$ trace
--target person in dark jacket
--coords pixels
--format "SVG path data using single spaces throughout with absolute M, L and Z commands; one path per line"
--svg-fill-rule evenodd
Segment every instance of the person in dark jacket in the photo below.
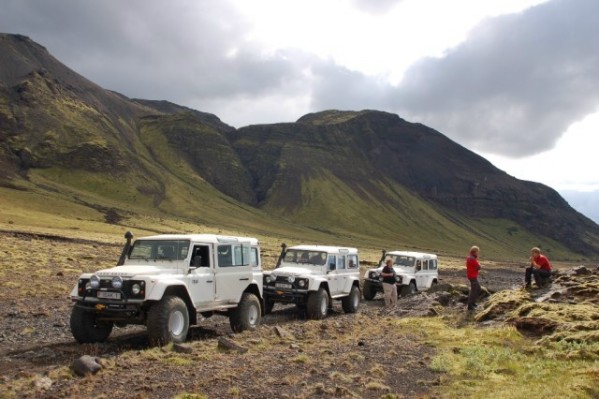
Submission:
M 531 249 L 530 266 L 525 269 L 525 287 L 530 289 L 531 285 L 531 276 L 534 277 L 535 282 L 537 287 L 540 288 L 544 286 L 546 282 L 550 282 L 552 267 L 547 257 L 542 254 L 540 249 L 536 247 Z
M 466 261 L 466 267 L 467 277 L 470 282 L 470 289 L 467 306 L 468 311 L 474 311 L 477 306 L 476 302 L 480 294 L 481 288 L 478 279 L 479 272 L 481 268 L 478 257 L 480 251 L 478 246 L 472 246 L 470 250 L 469 255 Z
M 398 297 L 395 275 L 396 277 L 396 273 L 393 267 L 393 261 L 391 258 L 387 258 L 385 262 L 385 266 L 382 271 L 380 275 L 382 279 L 382 283 L 384 295 L 385 307 L 389 308 L 397 305 L 397 295 Z

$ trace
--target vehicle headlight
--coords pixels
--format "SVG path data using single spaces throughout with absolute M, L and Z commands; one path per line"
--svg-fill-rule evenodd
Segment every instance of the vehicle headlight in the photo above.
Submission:
M 85 289 L 88 290 L 90 290 L 92 287 L 90 282 L 88 280 L 85 285 Z
M 131 290 L 132 294 L 137 295 L 141 292 L 141 288 L 140 284 L 136 283 L 132 285 Z
M 298 280 L 298 286 L 301 288 L 305 288 L 307 285 L 307 281 L 303 279 L 299 279 L 301 280 Z
M 399 276 L 395 276 L 395 281 L 397 282 L 401 282 L 401 277 Z
M 112 287 L 116 289 L 121 289 L 123 284 L 123 279 L 119 276 L 115 276 L 112 280 Z
M 96 289 L 100 288 L 100 278 L 96 275 L 92 275 L 90 278 L 90 286 L 92 289 Z
M 375 272 L 370 272 L 370 278 L 375 279 L 377 278 L 377 273 Z
M 289 276 L 288 275 L 287 280 L 289 283 L 293 283 L 295 281 L 295 277 L 293 276 Z
M 274 282 L 276 279 L 276 277 L 270 275 L 266 275 L 268 276 L 265 276 L 265 282 L 268 284 Z

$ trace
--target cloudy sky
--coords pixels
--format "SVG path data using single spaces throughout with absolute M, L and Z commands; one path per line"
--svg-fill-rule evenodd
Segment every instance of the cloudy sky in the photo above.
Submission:
M 69 0 L 0 0 L 0 32 L 25 34 L 48 49 L 60 61 L 101 86 L 131 97 L 166 100 L 218 115 L 225 123 L 238 127 L 255 123 L 293 122 L 306 113 L 328 109 L 358 110 L 376 109 L 395 113 L 408 121 L 424 123 L 483 156 L 508 173 L 522 179 L 541 182 L 559 190 L 599 191 L 599 170 L 596 159 L 599 136 L 599 0 L 151 0 L 115 0 L 93 1 Z

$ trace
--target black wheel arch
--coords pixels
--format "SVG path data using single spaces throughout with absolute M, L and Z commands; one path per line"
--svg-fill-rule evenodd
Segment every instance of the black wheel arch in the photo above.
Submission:
M 265 316 L 265 308 L 264 297 L 260 292 L 259 287 L 255 284 L 250 284 L 244 291 L 242 294 L 243 296 L 243 293 L 250 293 L 256 296 L 258 299 L 260 303 L 261 311 L 261 316 Z M 241 300 L 241 295 L 240 298 Z
M 190 296 L 185 286 L 181 285 L 177 285 L 175 286 L 171 286 L 167 287 L 167 288 L 163 294 L 163 297 L 172 295 L 173 296 L 177 296 L 181 298 L 185 303 L 188 311 L 189 317 L 189 325 L 196 325 L 198 320 L 197 319 L 197 313 L 194 306 Z

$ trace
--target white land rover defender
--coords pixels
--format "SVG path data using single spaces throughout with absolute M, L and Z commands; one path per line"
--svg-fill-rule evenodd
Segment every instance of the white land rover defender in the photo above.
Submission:
M 341 300 L 343 310 L 347 313 L 356 313 L 360 300 L 358 250 L 353 248 L 313 245 L 304 245 L 288 247 L 284 243 L 275 270 L 264 272 L 264 300 L 266 314 L 271 312 L 275 302 L 294 303 L 299 307 L 305 308 L 307 317 L 311 319 L 323 319 L 327 315 L 332 299 Z
M 178 235 L 159 235 L 140 238 L 131 243 L 132 235 L 127 231 L 126 243 L 116 267 L 81 275 L 70 296 L 74 304 L 70 320 L 70 325 L 73 336 L 80 343 L 102 342 L 107 339 L 114 325 L 121 326 L 129 324 L 146 325 L 151 344 L 161 344 L 185 341 L 190 324 L 198 324 L 198 312 L 207 317 L 218 311 L 228 314 L 232 330 L 238 332 L 257 326 L 263 314 L 262 295 L 262 275 L 259 242 L 254 238 L 221 236 L 208 234 Z
M 384 249 L 378 268 L 367 270 L 364 275 L 363 290 L 363 295 L 366 300 L 372 300 L 379 291 L 383 291 L 380 275 L 385 265 L 385 260 L 390 257 L 393 261 L 393 267 L 396 273 L 396 279 L 398 286 L 398 295 L 409 295 L 421 290 L 429 289 L 433 285 L 438 284 L 438 270 L 437 255 L 433 254 L 405 251 L 396 251 L 386 252 Z

